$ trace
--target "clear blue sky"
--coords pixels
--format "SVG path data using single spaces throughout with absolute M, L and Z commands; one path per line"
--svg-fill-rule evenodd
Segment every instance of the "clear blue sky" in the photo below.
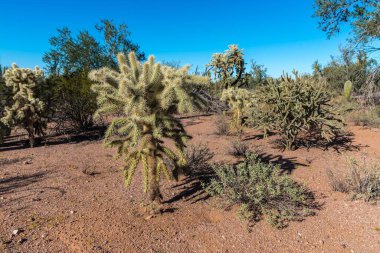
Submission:
M 49 48 L 48 39 L 56 33 L 56 29 L 67 26 L 74 32 L 83 29 L 93 30 L 93 26 L 101 19 L 111 19 L 117 22 L 125 22 L 132 33 L 132 39 L 139 44 L 146 54 L 153 54 L 160 60 L 179 61 L 183 64 L 189 64 L 203 66 L 210 60 L 212 53 L 224 51 L 229 44 L 237 44 L 244 49 L 246 62 L 253 59 L 268 68 L 269 75 L 279 76 L 283 70 L 290 71 L 295 68 L 303 72 L 310 72 L 313 61 L 318 60 L 322 63 L 327 63 L 331 55 L 337 55 L 339 45 L 344 45 L 347 34 L 342 34 L 330 40 L 317 27 L 317 21 L 313 16 L 313 0 L 289 0 L 285 1 L 255 0 L 218 0 L 169 1 L 149 0 L 143 1 L 99 0 L 65 0 L 59 1 L 33 0 L 1 0 L 0 5 L 0 65 L 10 65 L 13 61 L 22 67 L 44 66 L 41 57 Z

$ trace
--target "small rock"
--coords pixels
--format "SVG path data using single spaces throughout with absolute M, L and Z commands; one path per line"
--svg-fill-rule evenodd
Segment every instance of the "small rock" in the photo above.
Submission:
M 322 246 L 324 244 L 324 240 L 320 240 L 319 242 Z
M 72 210 L 71 209 L 70 214 L 74 214 L 75 212 L 76 211 Z
M 17 229 L 16 229 L 12 231 L 12 235 L 17 235 L 21 233 L 21 230 Z
M 152 219 L 154 216 L 154 215 L 150 215 L 144 218 L 146 220 Z
M 26 242 L 28 240 L 26 238 L 22 238 L 17 242 L 20 244 L 22 244 Z
M 25 165 L 30 164 L 33 162 L 31 160 L 28 160 L 24 161 L 24 163 Z

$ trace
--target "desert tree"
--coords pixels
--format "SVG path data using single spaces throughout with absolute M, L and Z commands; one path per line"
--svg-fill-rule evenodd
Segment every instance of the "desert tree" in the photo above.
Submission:
M 48 52 L 44 55 L 43 60 L 46 64 L 47 71 L 50 75 L 48 81 L 51 85 L 50 89 L 54 91 L 53 101 L 54 121 L 59 125 L 69 125 L 76 130 L 82 131 L 87 129 L 94 124 L 92 117 L 97 108 L 96 99 L 96 95 L 91 89 L 91 82 L 88 77 L 88 74 L 91 70 L 106 67 L 113 69 L 117 69 L 117 61 L 116 56 L 118 52 L 122 52 L 126 54 L 132 51 L 136 52 L 137 58 L 141 60 L 145 59 L 144 53 L 140 51 L 139 46 L 131 40 L 131 34 L 126 24 L 123 23 L 118 25 L 109 20 L 101 20 L 99 24 L 95 25 L 95 33 L 91 33 L 86 30 L 82 30 L 75 34 L 68 28 L 57 29 L 57 34 L 51 37 L 49 41 L 51 47 Z
M 30 69 L 20 68 L 14 63 L 11 68 L 6 70 L 4 75 L 6 86 L 11 87 L 13 96 L 11 106 L 6 106 L 3 118 L 1 120 L 5 125 L 10 126 L 22 127 L 27 131 L 29 139 L 30 147 L 33 147 L 35 142 L 35 135 L 43 135 L 47 122 L 45 112 L 45 104 L 41 98 L 42 96 L 43 87 L 45 83 L 45 79 L 43 71 L 36 66 L 34 70 Z
M 326 32 L 329 38 L 340 31 L 343 26 L 348 23 L 352 31 L 352 36 L 349 41 L 355 46 L 362 46 L 369 51 L 379 51 L 380 48 L 373 43 L 380 41 L 380 4 L 378 0 L 315 0 L 314 9 L 315 7 L 315 16 L 319 18 L 319 25 L 322 30 Z
M 163 173 L 167 179 L 175 178 L 186 163 L 184 154 L 185 142 L 189 137 L 179 119 L 173 116 L 174 113 L 180 113 L 192 111 L 195 107 L 197 98 L 192 96 L 191 89 L 193 84 L 208 84 L 208 78 L 188 74 L 189 66 L 177 69 L 155 63 L 154 56 L 150 56 L 148 61 L 142 64 L 138 62 L 136 54 L 132 52 L 126 57 L 123 53 L 118 54 L 119 72 L 108 68 L 103 68 L 90 72 L 90 79 L 94 80 L 93 90 L 98 94 L 97 100 L 99 108 L 94 116 L 113 115 L 114 117 L 105 134 L 105 145 L 111 147 L 117 147 L 117 157 L 123 157 L 125 164 L 123 168 L 125 183 L 129 186 L 137 168 L 141 167 L 144 180 L 144 192 L 148 194 L 149 203 L 159 202 L 161 198 L 159 183 Z

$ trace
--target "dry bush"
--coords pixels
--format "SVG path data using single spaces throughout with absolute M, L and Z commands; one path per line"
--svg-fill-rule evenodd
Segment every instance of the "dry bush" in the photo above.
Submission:
M 190 175 L 200 175 L 204 173 L 208 174 L 211 170 L 210 162 L 214 155 L 214 153 L 210 151 L 208 147 L 206 145 L 202 144 L 197 144 L 199 145 L 191 145 L 187 147 L 186 152 L 186 158 L 187 164 L 186 169 L 186 173 Z
M 347 119 L 352 122 L 356 125 L 361 126 L 376 127 L 380 127 L 380 107 L 377 107 L 373 109 L 368 108 L 359 110 L 357 110 L 353 111 L 347 115 Z
M 230 133 L 229 125 L 225 115 L 219 115 L 216 120 L 215 123 L 216 129 L 215 134 L 222 136 L 223 135 L 229 135 Z
M 327 170 L 327 176 L 328 176 L 331 188 L 335 191 L 337 191 L 351 194 L 352 199 L 363 199 L 366 201 L 374 203 L 380 199 L 380 169 L 379 165 L 375 164 L 368 164 L 365 158 L 360 162 L 353 158 L 347 158 L 348 168 L 347 172 L 344 174 L 334 174 L 331 170 Z
M 239 157 L 244 156 L 247 151 L 248 151 L 249 147 L 246 143 L 240 140 L 233 140 L 230 144 L 229 150 L 229 154 L 234 156 Z

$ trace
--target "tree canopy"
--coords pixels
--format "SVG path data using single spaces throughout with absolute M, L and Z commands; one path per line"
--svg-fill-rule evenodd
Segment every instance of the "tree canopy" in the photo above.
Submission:
M 100 23 L 95 25 L 96 31 L 101 34 L 101 39 L 96 39 L 100 36 L 91 35 L 89 31 L 85 30 L 80 31 L 75 37 L 70 29 L 66 27 L 57 30 L 58 34 L 50 38 L 49 42 L 52 48 L 44 55 L 43 60 L 47 66 L 47 70 L 50 74 L 61 75 L 65 75 L 79 71 L 87 73 L 93 69 L 97 69 L 103 67 L 108 67 L 114 69 L 118 66 L 116 57 L 117 53 L 121 52 L 125 54 L 134 51 L 139 60 L 145 60 L 145 55 L 140 50 L 139 46 L 130 39 L 130 33 L 126 24 L 115 25 L 111 20 L 101 20 Z
M 361 46 L 368 51 L 379 51 L 380 47 L 373 42 L 378 42 L 380 38 L 380 4 L 378 0 L 315 0 L 315 16 L 320 19 L 319 24 L 320 28 L 325 32 L 329 38 L 335 34 L 340 32 L 341 28 L 346 24 L 348 24 L 352 30 L 352 37 L 348 40 L 355 46 Z

